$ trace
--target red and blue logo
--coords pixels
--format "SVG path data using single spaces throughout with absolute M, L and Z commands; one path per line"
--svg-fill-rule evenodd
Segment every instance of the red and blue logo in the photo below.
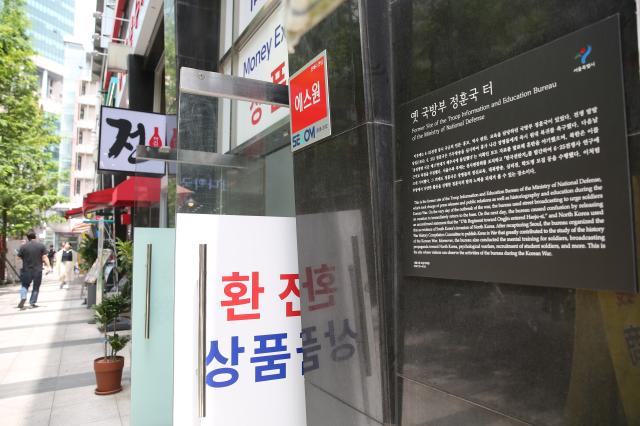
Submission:
M 591 54 L 592 48 L 591 44 L 586 46 L 587 47 L 582 47 L 576 55 L 574 59 L 580 59 L 581 64 L 586 64 L 587 57 Z

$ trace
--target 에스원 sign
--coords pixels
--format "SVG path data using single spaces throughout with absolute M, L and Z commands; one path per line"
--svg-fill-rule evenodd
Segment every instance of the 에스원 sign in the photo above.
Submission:
M 290 78 L 289 87 L 291 126 L 291 151 L 296 151 L 321 140 L 331 135 L 331 125 L 329 103 L 327 60 L 326 49 L 305 65 Z

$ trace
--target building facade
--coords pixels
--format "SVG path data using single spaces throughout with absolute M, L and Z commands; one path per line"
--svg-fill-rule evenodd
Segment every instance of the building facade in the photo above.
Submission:
M 29 31 L 37 55 L 33 58 L 38 70 L 40 89 L 40 104 L 43 110 L 56 118 L 61 141 L 55 153 L 60 172 L 68 175 L 70 179 L 59 183 L 58 194 L 69 198 L 69 201 L 58 206 L 59 211 L 82 204 L 82 193 L 92 192 L 95 178 L 92 156 L 95 143 L 95 132 L 97 95 L 96 84 L 92 84 L 92 80 L 100 77 L 93 73 L 94 56 L 86 51 L 86 44 L 76 26 L 76 0 L 53 1 L 49 0 L 27 0 L 26 12 L 31 24 Z M 90 119 L 84 119 L 85 112 Z M 82 168 L 83 160 L 86 170 Z
M 101 98 L 100 91 L 100 83 L 97 79 L 93 80 L 86 78 L 77 80 L 77 98 L 75 116 L 74 140 L 72 149 L 71 198 L 71 203 L 76 206 L 82 205 L 83 196 L 96 190 L 96 183 L 95 158 L 97 147 L 98 112 Z
M 69 37 L 65 42 L 65 74 L 63 86 L 63 99 L 60 132 L 61 139 L 59 153 L 59 169 L 60 173 L 72 174 L 73 152 L 74 142 L 76 138 L 77 113 L 78 109 L 77 100 L 79 86 L 79 82 L 88 71 L 85 51 L 81 43 Z M 68 180 L 62 180 L 58 186 L 58 193 L 66 197 L 72 196 L 71 187 L 71 182 Z
M 65 60 L 64 47 L 64 38 L 74 34 L 75 0 L 63 0 L 59 1 L 51 0 L 28 0 L 26 11 L 31 22 L 30 34 L 32 38 L 34 48 L 40 56 L 59 65 L 63 65 Z
M 462 85 L 470 85 L 444 104 L 462 115 L 469 93 L 493 96 L 493 91 L 553 72 L 568 72 L 573 85 L 587 71 L 614 65 L 620 69 L 601 81 L 602 87 L 614 83 L 619 102 L 610 122 L 622 123 L 619 141 L 629 157 L 612 165 L 628 177 L 616 191 L 633 202 L 620 218 L 626 222 L 624 259 L 634 259 L 637 221 L 637 152 L 639 71 L 637 1 L 579 1 L 453 2 L 406 0 L 384 1 L 324 1 L 320 10 L 305 9 L 306 1 L 241 1 L 209 2 L 189 0 L 157 2 L 115 2 L 115 14 L 129 20 L 129 29 L 112 29 L 130 48 L 126 70 L 107 66 L 102 83 L 109 105 L 178 116 L 177 154 L 161 179 L 162 196 L 133 208 L 135 226 L 173 228 L 179 240 L 181 229 L 172 218 L 188 215 L 295 218 L 298 264 L 307 281 L 300 282 L 301 322 L 306 338 L 300 351 L 318 361 L 304 373 L 306 420 L 308 425 L 501 425 L 639 424 L 640 420 L 640 361 L 638 337 L 640 313 L 635 263 L 624 290 L 607 288 L 626 265 L 618 255 L 598 265 L 610 272 L 596 285 L 582 272 L 603 260 L 578 253 L 577 261 L 555 264 L 539 260 L 500 258 L 500 265 L 454 252 L 455 239 L 448 242 L 455 259 L 448 274 L 415 272 L 410 241 L 418 238 L 407 231 L 407 210 L 411 211 L 411 164 L 405 157 L 411 124 L 437 116 L 440 103 L 414 110 L 408 107 Z M 326 51 L 332 136 L 292 153 L 289 114 L 285 108 L 247 100 L 237 93 L 207 96 L 196 80 L 207 81 L 210 72 L 280 84 Z M 194 369 L 172 378 L 150 374 L 140 383 L 142 367 L 132 354 L 132 415 L 156 415 L 169 424 L 199 415 Z M 179 288 L 174 309 L 162 313 L 176 316 L 168 345 L 175 343 L 173 356 L 187 363 L 196 358 L 197 346 L 189 344 L 193 328 L 178 329 L 198 312 L 195 283 L 178 274 L 155 281 L 156 288 Z M 551 101 L 531 104 L 525 118 L 542 117 L 562 102 L 575 102 L 579 118 L 583 94 L 599 92 L 596 84 Z M 189 234 L 191 246 L 155 245 L 152 253 L 163 251 L 163 265 L 201 242 L 213 225 Z M 136 382 L 151 386 L 164 377 L 167 391 L 155 401 L 136 399 Z M 567 42 L 559 56 L 537 57 L 527 72 L 499 72 L 532 54 L 548 55 L 562 41 Z M 320 292 L 312 294 L 314 267 L 334 269 Z M 447 163 L 445 147 L 433 161 L 439 174 L 451 172 L 463 159 Z M 501 147 L 533 146 L 526 124 L 527 139 L 500 139 Z M 181 362 L 148 356 L 148 367 L 160 362 L 183 373 Z M 495 100 L 494 109 L 531 96 L 523 88 L 522 95 Z M 587 56 L 603 42 L 612 42 L 610 49 L 599 48 L 595 65 L 588 66 Z M 424 135 L 456 134 L 445 117 L 441 128 Z M 576 168 L 568 166 L 546 177 L 555 182 Z M 513 110 L 505 108 L 499 122 L 514 120 Z M 485 279 L 508 271 L 517 278 Z M 484 141 L 482 133 L 457 146 Z M 570 41 L 592 29 L 588 40 Z M 150 14 L 147 8 L 161 6 L 161 14 Z M 134 344 L 152 344 L 137 339 L 134 317 Z M 491 181 L 485 200 L 498 184 Z M 283 412 L 279 405 L 264 416 Z M 318 309 L 319 293 L 327 304 Z M 336 334 L 334 324 L 347 325 Z M 512 179 L 530 179 L 516 173 Z
M 65 39 L 74 34 L 75 0 L 54 1 L 50 0 L 28 0 L 26 7 L 26 12 L 31 24 L 29 31 L 36 54 L 34 61 L 37 67 L 40 85 L 40 103 L 43 110 L 56 118 L 61 141 L 56 153 L 60 171 L 70 171 L 68 137 L 63 136 L 65 132 L 70 132 L 69 123 L 65 123 L 64 105 L 72 103 L 74 99 L 64 99 L 71 94 L 69 86 L 65 89 L 65 79 L 71 67 L 69 62 L 70 53 L 65 51 L 72 46 L 65 43 Z M 68 185 L 64 184 L 59 186 L 59 195 L 68 196 Z

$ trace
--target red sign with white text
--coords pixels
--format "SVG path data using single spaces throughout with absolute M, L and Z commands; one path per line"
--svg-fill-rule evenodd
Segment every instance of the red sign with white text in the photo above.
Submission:
M 300 149 L 331 135 L 328 84 L 327 62 L 326 51 L 324 51 L 291 76 L 289 83 L 289 95 L 291 122 L 291 138 L 292 152 Z

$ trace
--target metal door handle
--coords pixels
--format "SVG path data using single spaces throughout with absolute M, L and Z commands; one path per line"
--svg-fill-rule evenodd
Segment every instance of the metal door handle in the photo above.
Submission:
M 151 269 L 152 259 L 152 244 L 148 243 L 146 246 L 146 284 L 145 307 L 145 339 L 149 339 L 150 335 L 150 301 L 151 279 L 151 275 L 152 267 Z
M 206 289 L 207 271 L 206 267 L 207 255 L 207 244 L 199 244 L 199 275 L 198 282 L 199 304 L 198 333 L 198 395 L 199 417 L 203 419 L 206 415 L 206 379 L 205 375 L 206 361 L 206 296 Z

